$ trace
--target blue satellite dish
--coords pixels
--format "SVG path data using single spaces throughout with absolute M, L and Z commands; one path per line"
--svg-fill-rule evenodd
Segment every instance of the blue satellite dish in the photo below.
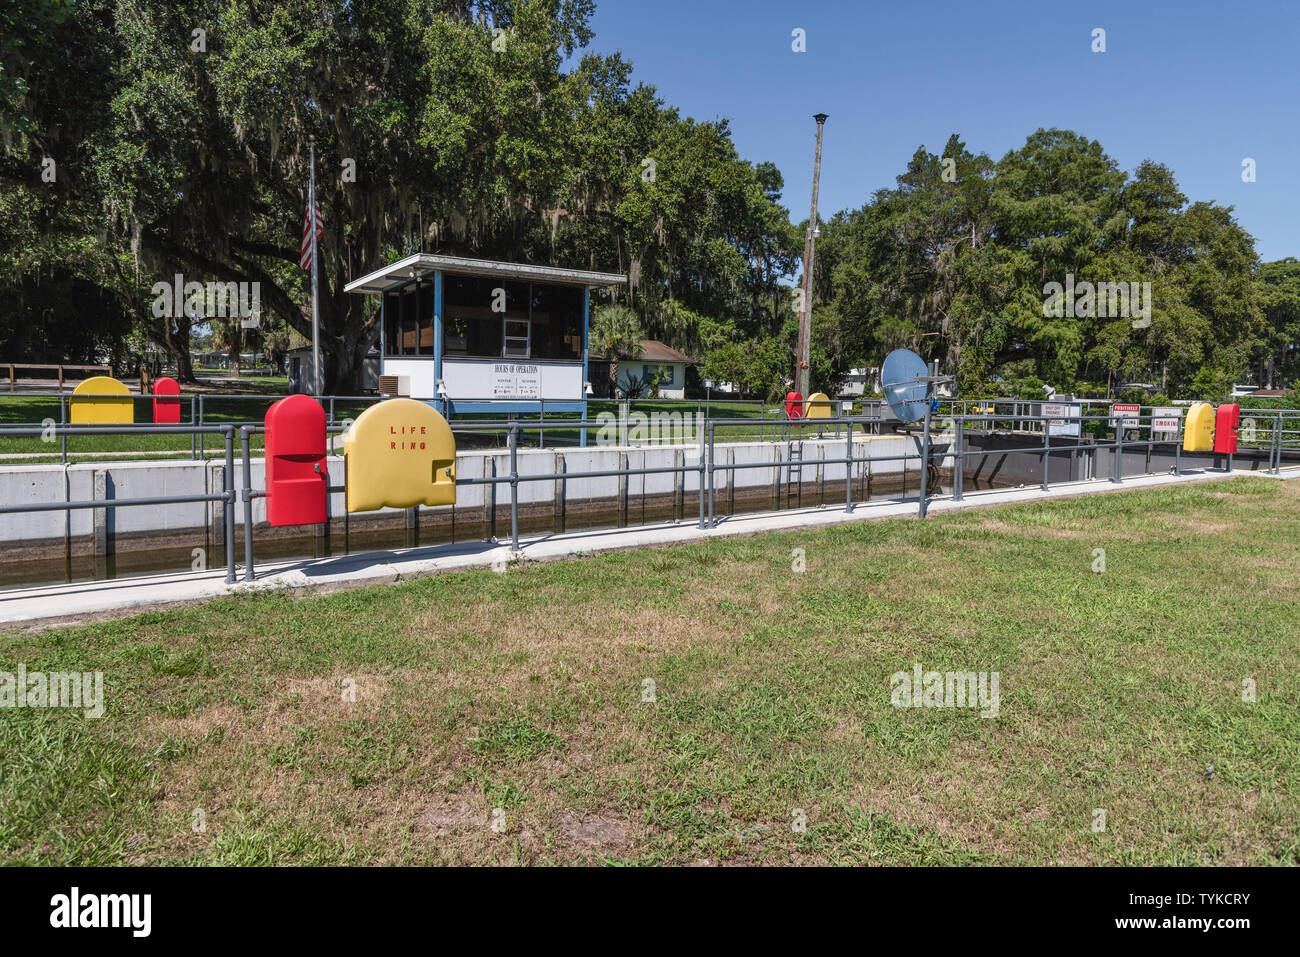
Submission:
M 931 384 L 928 380 L 929 370 L 924 360 L 914 352 L 904 349 L 895 349 L 884 359 L 881 375 L 882 389 L 886 400 L 894 413 L 901 422 L 912 423 L 923 419 L 929 405 Z

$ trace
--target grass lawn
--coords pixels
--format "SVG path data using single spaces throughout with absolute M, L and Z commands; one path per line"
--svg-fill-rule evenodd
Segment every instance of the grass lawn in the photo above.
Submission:
M 309 598 L 267 593 L 47 633 L 0 633 L 0 671 L 104 671 L 106 714 L 97 720 L 54 709 L 0 709 L 0 859 L 7 863 L 295 863 L 1296 864 L 1300 839 L 1300 483 L 1245 479 L 777 534 L 493 571 L 469 572 Z M 890 676 L 920 663 L 925 670 L 999 673 L 1000 711 L 891 707 Z M 807 572 L 791 573 L 793 550 L 804 549 Z M 1256 682 L 1257 700 L 1243 702 L 1243 679 Z M 1096 548 L 1105 549 L 1105 573 L 1093 572 Z

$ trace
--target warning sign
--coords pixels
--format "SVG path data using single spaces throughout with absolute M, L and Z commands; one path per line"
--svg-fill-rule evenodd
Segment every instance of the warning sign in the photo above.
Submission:
M 1082 408 L 1080 404 L 1058 403 L 1043 403 L 1042 408 L 1042 415 L 1047 418 L 1047 435 L 1052 436 L 1080 437 L 1080 417 Z
M 1129 428 L 1136 427 L 1136 423 L 1125 423 L 1126 419 L 1137 419 L 1140 415 L 1141 406 L 1137 404 L 1115 403 L 1112 407 L 1112 414 L 1111 425 Z
M 1157 434 L 1178 434 L 1180 425 L 1182 410 L 1177 407 L 1157 407 L 1152 409 L 1152 433 Z

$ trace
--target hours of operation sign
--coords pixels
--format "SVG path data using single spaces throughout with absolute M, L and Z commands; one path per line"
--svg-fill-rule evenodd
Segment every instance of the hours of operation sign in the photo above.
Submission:
M 541 393 L 540 382 L 541 375 L 539 366 L 535 364 L 509 363 L 494 363 L 492 379 L 492 398 L 525 399 L 539 398 Z

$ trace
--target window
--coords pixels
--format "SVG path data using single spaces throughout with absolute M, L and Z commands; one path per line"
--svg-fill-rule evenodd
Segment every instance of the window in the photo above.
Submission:
M 532 358 L 581 361 L 582 357 L 584 291 L 583 287 L 549 284 L 531 284 Z
M 503 355 L 507 358 L 519 358 L 526 359 L 530 358 L 530 338 L 531 324 L 528 320 L 514 319 L 507 318 L 503 320 L 504 351 Z
M 443 353 L 447 357 L 513 358 L 581 361 L 583 353 L 583 315 L 585 290 L 580 286 L 514 282 L 486 277 L 461 276 L 445 273 L 443 283 Z
M 671 364 L 664 364 L 656 366 L 646 366 L 645 370 L 647 381 L 649 381 L 653 375 L 658 375 L 658 385 L 661 387 L 674 387 L 675 366 Z
M 385 354 L 391 356 L 433 356 L 434 307 L 434 294 L 433 283 L 429 281 L 419 281 L 385 295 L 384 328 Z

